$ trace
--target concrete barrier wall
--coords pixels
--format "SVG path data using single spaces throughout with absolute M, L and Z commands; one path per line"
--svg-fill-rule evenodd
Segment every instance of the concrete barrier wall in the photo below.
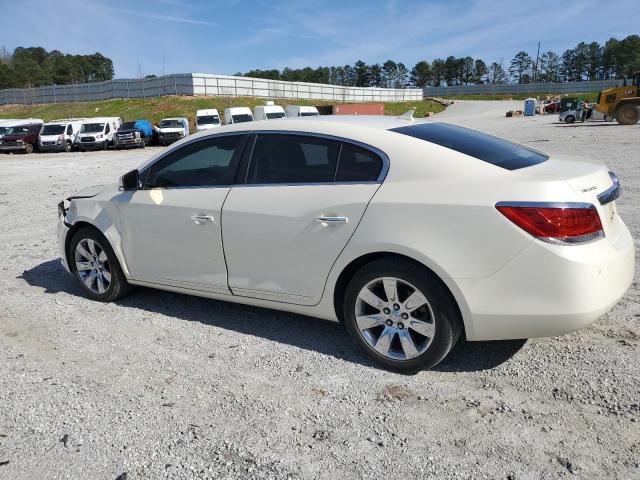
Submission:
M 245 96 L 278 99 L 306 99 L 348 102 L 397 101 L 422 100 L 422 89 L 394 89 L 349 87 L 299 82 L 289 82 L 197 73 L 169 75 L 150 79 L 119 79 L 105 82 L 41 87 L 26 89 L 8 89 L 0 91 L 0 105 L 13 104 L 39 104 L 92 101 L 122 98 L 142 98 L 172 95 L 184 95 L 188 96 L 201 95 L 237 97 Z
M 555 94 L 572 93 L 597 92 L 606 88 L 610 88 L 622 85 L 623 80 L 602 80 L 600 81 L 592 81 L 561 83 L 541 83 L 519 84 L 472 85 L 466 85 L 442 87 L 425 87 L 423 90 L 425 96 L 433 96 L 438 97 L 456 95 L 500 95 L 511 94 L 515 95 L 530 94 Z

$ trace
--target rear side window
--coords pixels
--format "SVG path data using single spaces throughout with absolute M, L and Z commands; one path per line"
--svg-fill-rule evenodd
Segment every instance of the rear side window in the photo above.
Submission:
M 248 169 L 247 184 L 279 184 L 302 183 L 317 183 L 332 182 L 334 175 L 340 143 L 336 141 L 308 136 L 266 134 L 257 136 Z
M 424 140 L 456 151 L 508 170 L 514 170 L 527 167 L 541 163 L 548 159 L 548 156 L 537 151 L 484 133 L 458 126 L 442 123 L 424 123 L 404 127 L 394 128 L 392 131 Z
M 347 143 L 343 143 L 340 155 L 336 177 L 336 182 L 364 182 L 375 181 L 379 178 L 383 164 L 382 160 L 379 156 L 364 148 Z

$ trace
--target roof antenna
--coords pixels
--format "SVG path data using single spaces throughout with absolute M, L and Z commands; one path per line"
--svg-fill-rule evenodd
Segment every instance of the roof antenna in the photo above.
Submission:
M 406 120 L 410 122 L 412 122 L 414 121 L 414 117 L 415 109 L 411 109 L 396 118 Z

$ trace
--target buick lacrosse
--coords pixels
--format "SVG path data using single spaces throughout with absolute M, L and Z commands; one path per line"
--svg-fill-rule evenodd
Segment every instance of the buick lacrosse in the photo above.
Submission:
M 634 248 L 631 235 L 617 214 L 615 201 L 621 189 L 615 175 L 599 163 L 552 157 L 536 150 L 472 130 L 444 123 L 416 121 L 407 117 L 319 117 L 236 124 L 190 136 L 159 153 L 137 169 L 123 175 L 118 184 L 88 188 L 60 203 L 58 228 L 61 262 L 74 275 L 87 297 L 100 301 L 115 301 L 137 285 L 289 311 L 342 322 L 357 345 L 372 358 L 394 369 L 413 370 L 433 366 L 444 358 L 462 334 L 469 340 L 517 339 L 568 333 L 597 320 L 623 296 L 634 276 Z

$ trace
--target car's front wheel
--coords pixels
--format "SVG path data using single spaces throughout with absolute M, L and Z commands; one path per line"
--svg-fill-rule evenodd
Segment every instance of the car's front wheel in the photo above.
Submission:
M 364 352 L 377 361 L 393 369 L 411 372 L 435 366 L 448 354 L 458 340 L 462 327 L 459 311 L 455 302 L 440 280 L 430 270 L 406 260 L 389 258 L 375 261 L 361 268 L 350 281 L 345 294 L 344 315 L 345 324 L 351 336 Z
M 116 257 L 106 238 L 98 231 L 90 227 L 86 227 L 79 230 L 72 238 L 69 251 L 69 257 L 71 268 L 86 296 L 94 300 L 106 302 L 113 301 L 127 294 L 131 288 L 127 281 Z

